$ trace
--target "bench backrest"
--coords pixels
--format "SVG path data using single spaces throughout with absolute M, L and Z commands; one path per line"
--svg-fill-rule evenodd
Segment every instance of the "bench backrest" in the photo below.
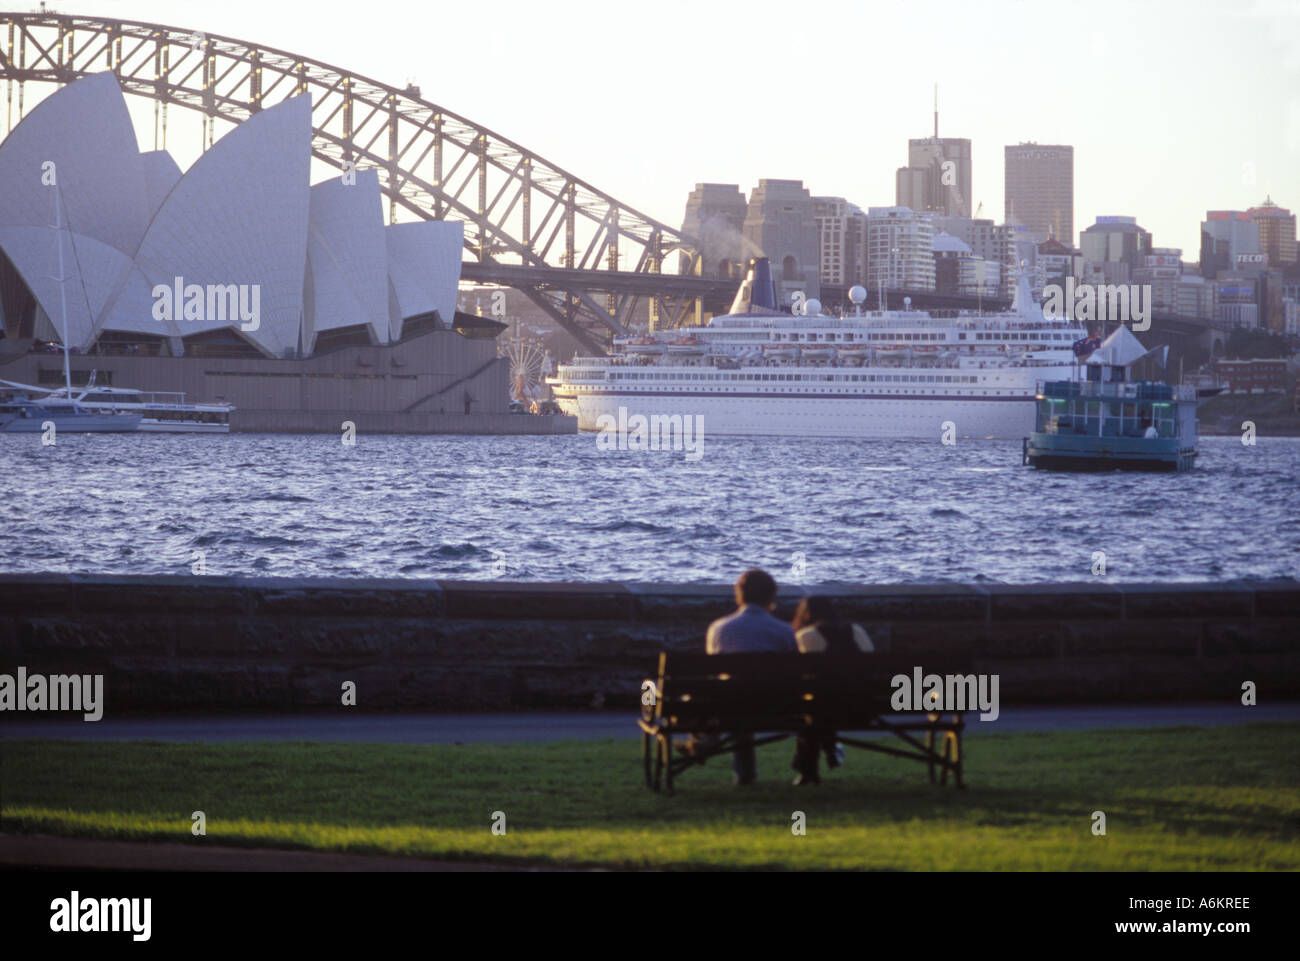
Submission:
M 723 655 L 677 654 L 664 652 L 660 655 L 656 717 L 669 718 L 678 729 L 725 728 L 732 724 L 755 730 L 785 729 L 815 724 L 845 730 L 870 726 L 876 717 L 896 714 L 891 704 L 896 675 L 904 675 L 910 682 L 918 662 L 915 656 L 868 654 L 733 654 Z M 969 661 L 948 660 L 941 664 L 923 664 L 924 674 L 969 674 Z

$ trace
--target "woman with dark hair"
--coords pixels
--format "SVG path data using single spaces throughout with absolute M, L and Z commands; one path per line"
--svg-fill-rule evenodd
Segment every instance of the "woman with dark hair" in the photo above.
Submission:
M 874 647 L 866 631 L 860 625 L 841 621 L 830 598 L 823 596 L 807 596 L 799 602 L 791 625 L 796 635 L 796 641 L 801 653 L 874 653 Z
M 830 598 L 823 596 L 807 596 L 800 601 L 792 621 L 798 647 L 801 653 L 827 653 L 838 654 L 875 652 L 868 633 L 859 625 L 841 620 L 838 615 Z M 829 768 L 839 767 L 843 760 L 843 748 L 837 743 L 835 733 L 830 731 L 810 731 L 798 736 L 793 766 L 797 773 L 794 785 L 820 784 L 818 752 L 824 750 Z

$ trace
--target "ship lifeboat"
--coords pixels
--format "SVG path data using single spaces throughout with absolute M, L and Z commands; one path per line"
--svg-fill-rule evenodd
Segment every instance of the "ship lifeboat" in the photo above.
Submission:
M 671 341 L 667 345 L 667 349 L 670 353 L 679 354 L 696 354 L 703 353 L 703 347 L 695 336 L 691 335 L 687 335 Z
M 800 356 L 800 350 L 797 346 L 765 345 L 763 348 L 763 356 L 768 358 L 783 359 L 792 359 Z
M 882 360 L 905 359 L 910 359 L 912 356 L 912 348 L 904 346 L 900 347 L 881 347 L 877 348 L 877 356 Z
M 826 360 L 833 359 L 837 354 L 836 348 L 832 346 L 826 347 L 814 347 L 804 348 L 802 352 L 803 358 L 807 360 Z

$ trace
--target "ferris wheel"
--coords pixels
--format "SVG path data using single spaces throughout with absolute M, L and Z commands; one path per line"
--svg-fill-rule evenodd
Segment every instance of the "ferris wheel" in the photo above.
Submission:
M 515 337 L 505 343 L 501 354 L 509 360 L 511 400 L 527 405 L 544 400 L 548 389 L 543 379 L 554 371 L 554 366 L 550 353 L 544 345 L 536 341 Z

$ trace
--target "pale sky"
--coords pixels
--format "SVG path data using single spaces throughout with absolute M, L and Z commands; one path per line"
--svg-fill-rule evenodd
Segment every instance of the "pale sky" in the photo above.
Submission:
M 972 139 L 974 200 L 997 222 L 1003 219 L 1003 146 L 1027 140 L 1075 146 L 1075 234 L 1103 214 L 1134 215 L 1159 246 L 1182 247 L 1188 260 L 1197 258 L 1200 223 L 1207 209 L 1244 209 L 1271 195 L 1281 206 L 1300 209 L 1300 0 L 1058 0 L 1054 2 L 943 0 L 754 2 L 582 0 L 480 0 L 476 3 L 350 2 L 283 3 L 266 0 L 60 0 L 49 5 L 58 11 L 151 21 L 278 47 L 396 85 L 417 82 L 425 98 L 515 141 L 649 216 L 680 227 L 687 194 L 697 182 L 739 183 L 746 195 L 760 177 L 801 179 L 815 195 L 841 195 L 864 208 L 894 203 L 894 169 L 906 163 L 907 139 L 931 133 L 933 84 L 940 85 L 940 134 Z M 198 124 L 187 134 L 181 109 L 173 108 L 168 146 L 184 168 L 198 156 Z M 152 103 L 137 101 L 141 147 L 152 149 Z

